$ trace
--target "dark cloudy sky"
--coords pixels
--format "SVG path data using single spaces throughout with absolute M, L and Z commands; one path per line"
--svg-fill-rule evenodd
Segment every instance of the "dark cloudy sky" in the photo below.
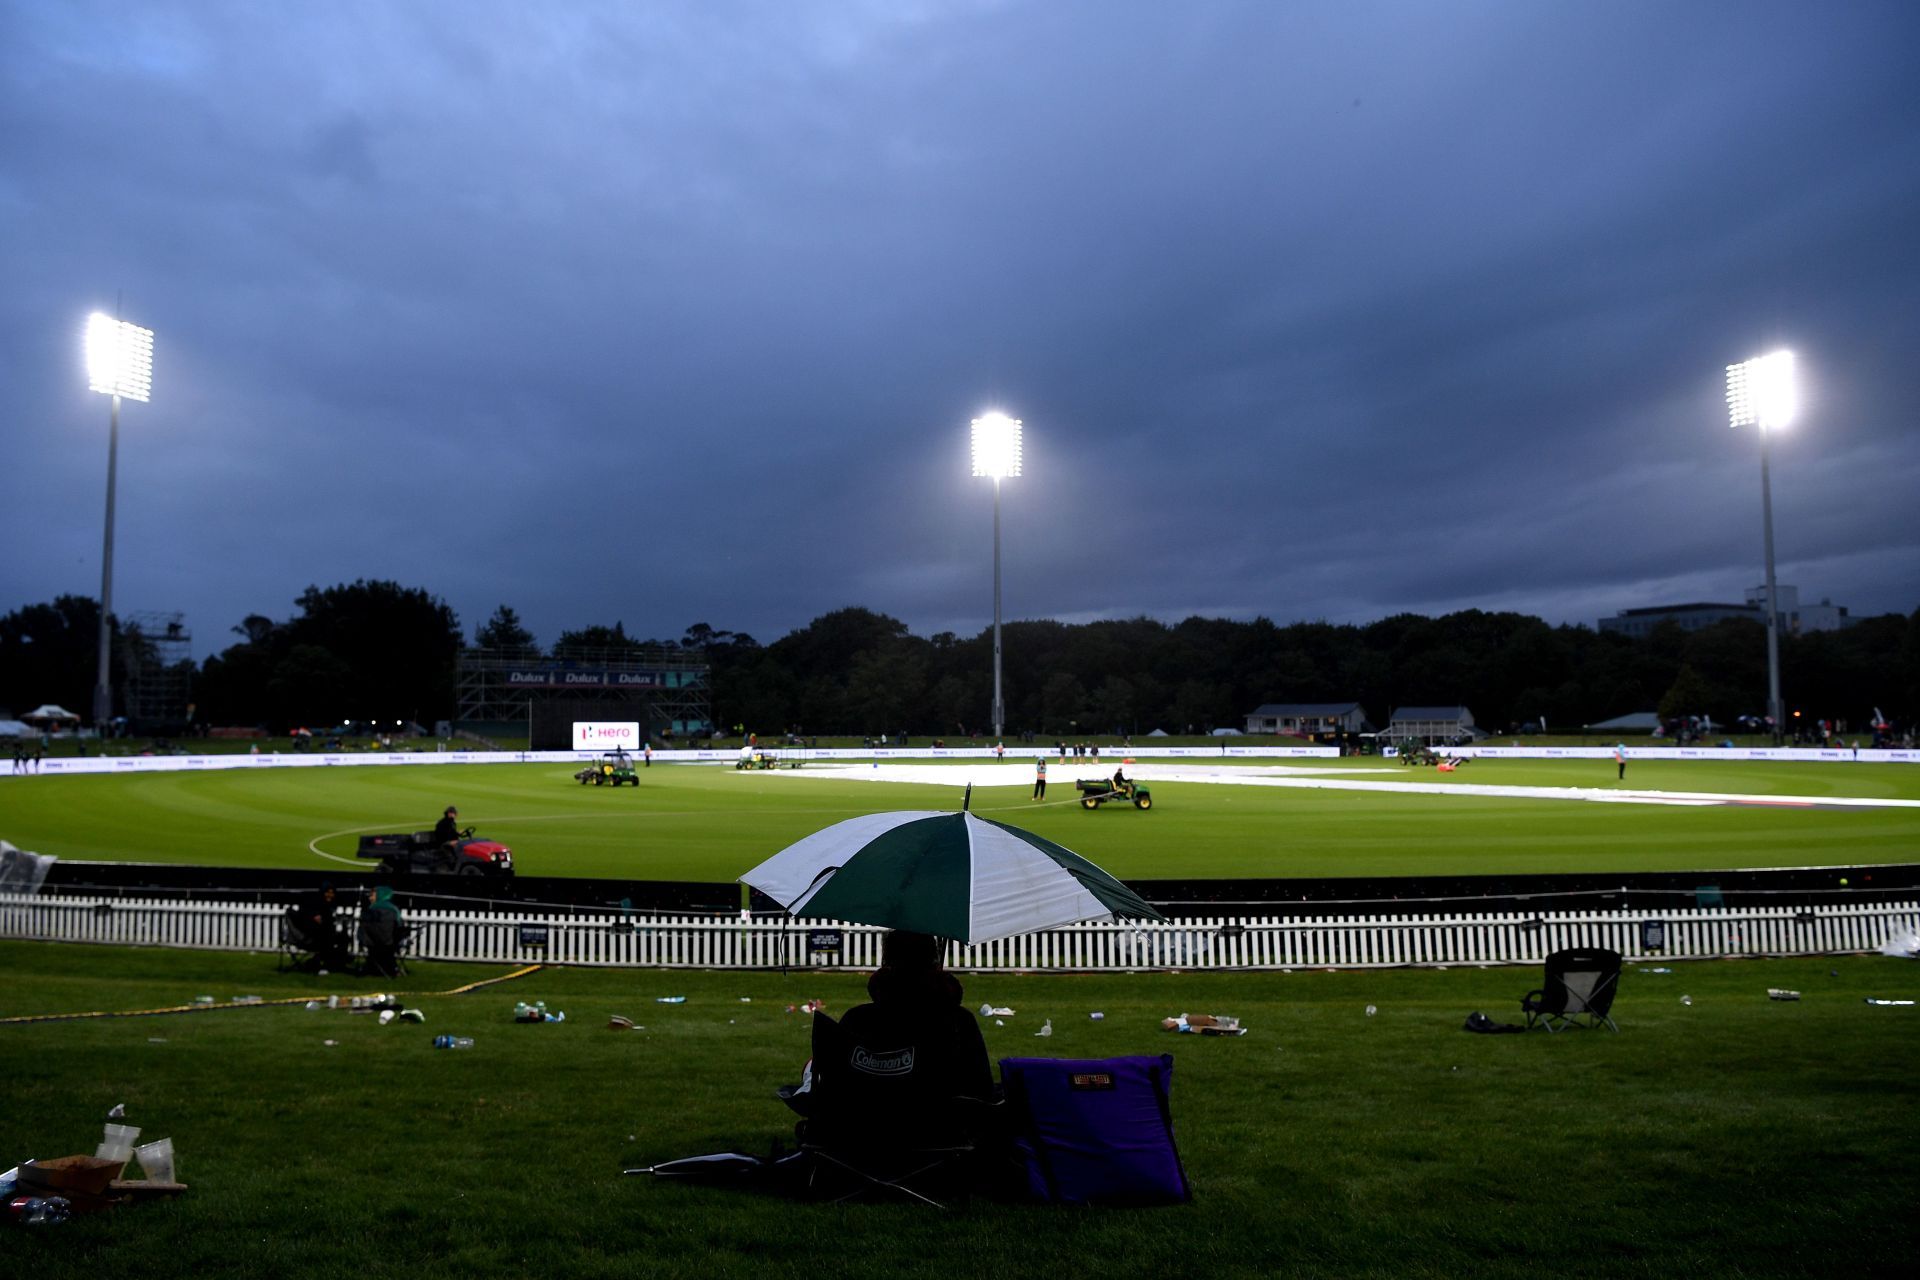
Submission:
M 78 334 L 89 309 L 114 306 L 157 333 L 154 401 L 123 413 L 116 608 L 185 610 L 203 654 L 249 611 L 285 618 L 305 585 L 388 577 L 444 595 L 470 628 L 505 601 L 543 638 L 595 621 L 671 637 L 698 620 L 771 640 L 826 610 L 858 603 L 932 631 L 975 632 L 991 620 L 991 483 L 968 476 L 968 419 L 997 406 L 1027 422 L 1027 473 L 1004 490 L 1005 608 L 1008 618 L 1220 615 L 1344 621 L 1479 606 L 1581 622 L 1638 603 L 1737 598 L 1762 572 L 1758 442 L 1724 425 L 1723 365 L 1786 344 L 1807 378 L 1804 419 L 1775 442 L 1775 513 L 1781 580 L 1866 614 L 1920 605 L 1920 3 L 1838 3 L 1065 3 L 256 3 L 0 0 L 0 471 L 7 501 L 0 608 L 98 589 L 107 403 L 86 391 Z

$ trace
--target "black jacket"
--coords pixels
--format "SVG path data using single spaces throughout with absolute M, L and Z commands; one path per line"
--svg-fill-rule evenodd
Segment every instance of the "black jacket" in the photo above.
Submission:
M 854 1007 L 841 1019 L 830 1047 L 816 1038 L 814 1067 L 820 1099 L 817 1115 L 821 1128 L 835 1140 L 874 1145 L 939 1144 L 966 1127 L 956 1098 L 989 1099 L 993 1093 L 992 1072 L 984 1040 L 974 1015 L 962 1006 L 963 990 L 951 975 L 935 970 L 906 973 L 882 969 L 869 980 L 871 1003 Z

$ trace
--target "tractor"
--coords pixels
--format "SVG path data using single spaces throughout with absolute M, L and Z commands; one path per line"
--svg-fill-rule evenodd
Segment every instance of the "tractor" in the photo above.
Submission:
M 1122 786 L 1116 786 L 1111 779 L 1079 780 L 1076 787 L 1081 796 L 1080 803 L 1084 810 L 1093 810 L 1109 802 L 1130 802 L 1136 809 L 1145 810 L 1152 808 L 1152 797 L 1149 789 L 1134 782 L 1128 782 Z

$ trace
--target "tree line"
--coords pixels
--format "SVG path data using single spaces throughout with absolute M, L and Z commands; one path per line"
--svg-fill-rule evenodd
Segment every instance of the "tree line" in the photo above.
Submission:
M 1173 624 L 1142 618 L 1075 624 L 1024 620 L 1002 628 L 1007 733 L 1045 736 L 1203 732 L 1233 725 L 1262 703 L 1359 702 L 1378 726 L 1399 706 L 1465 705 L 1481 726 L 1500 732 L 1529 722 L 1567 730 L 1629 712 L 1708 716 L 1723 723 L 1763 710 L 1766 682 L 1764 628 L 1749 619 L 1729 619 L 1689 633 L 1668 622 L 1639 639 L 1512 613 L 1467 610 L 1435 618 L 1403 613 L 1364 624 L 1190 618 Z M 617 620 L 563 631 L 545 645 L 503 604 L 467 638 L 452 607 L 425 589 L 364 580 L 301 592 L 286 620 L 251 614 L 231 629 L 235 640 L 192 672 L 193 721 L 213 725 L 317 726 L 343 719 L 411 720 L 429 726 L 455 712 L 455 664 L 463 646 L 529 659 L 580 650 L 697 652 L 710 664 L 715 722 L 769 732 L 966 736 L 991 732 L 992 634 L 915 636 L 900 620 L 859 607 L 831 611 L 771 643 L 698 622 L 673 639 L 640 638 Z M 1863 728 L 1876 708 L 1903 726 L 1920 714 L 1920 612 L 1865 618 L 1846 630 L 1782 637 L 1783 690 L 1789 709 Z M 84 712 L 91 704 L 98 602 L 64 596 L 0 616 L 0 705 L 18 713 L 50 700 Z

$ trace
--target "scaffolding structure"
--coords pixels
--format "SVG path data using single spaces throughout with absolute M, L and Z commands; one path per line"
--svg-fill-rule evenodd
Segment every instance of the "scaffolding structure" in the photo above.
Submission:
M 118 654 L 121 666 L 124 715 L 136 732 L 164 731 L 188 724 L 193 668 L 190 637 L 181 612 L 144 612 L 127 616 L 122 625 Z
M 712 720 L 709 664 L 699 655 L 675 648 L 601 648 L 558 646 L 546 654 L 467 648 L 459 652 L 456 669 L 457 722 L 463 726 L 525 724 L 531 737 L 535 721 L 557 714 L 583 719 L 601 718 L 639 721 L 649 736 L 695 736 L 710 731 Z

